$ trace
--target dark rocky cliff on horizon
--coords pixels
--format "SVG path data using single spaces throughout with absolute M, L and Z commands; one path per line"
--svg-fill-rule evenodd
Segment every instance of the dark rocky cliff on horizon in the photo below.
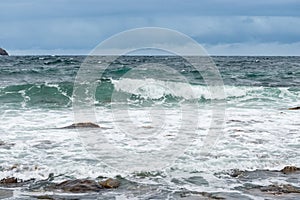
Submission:
M 0 55 L 7 55 L 8 56 L 9 55 L 6 50 L 5 50 L 2 48 L 0 48 Z

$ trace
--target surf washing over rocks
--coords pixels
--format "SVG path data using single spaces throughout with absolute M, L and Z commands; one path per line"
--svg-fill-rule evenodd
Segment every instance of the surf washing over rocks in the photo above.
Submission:
M 300 57 L 212 57 L 223 79 L 226 101 L 226 111 L 224 129 L 222 134 L 208 154 L 201 154 L 201 146 L 210 125 L 213 105 L 212 100 L 218 101 L 218 97 L 212 98 L 203 78 L 188 62 L 177 56 L 127 56 L 116 59 L 97 81 L 94 104 L 97 121 L 93 122 L 84 121 L 75 124 L 72 107 L 74 83 L 79 67 L 86 57 L 80 56 L 0 56 L 0 152 L 0 198 L 29 199 L 47 198 L 58 199 L 110 199 L 114 198 L 125 199 L 252 199 L 266 198 L 299 199 L 299 178 L 300 156 L 299 151 L 300 61 Z M 177 159 L 166 168 L 146 171 L 120 170 L 116 169 L 117 163 L 108 165 L 86 151 L 87 147 L 82 143 L 83 137 L 78 137 L 78 128 L 88 136 L 100 133 L 109 140 L 109 145 L 130 151 L 130 147 L 138 147 L 143 152 L 143 146 L 156 150 L 160 148 L 158 141 L 172 143 L 180 133 L 188 135 L 191 130 L 181 126 L 182 105 L 198 111 L 196 134 L 194 138 L 189 138 L 188 146 Z M 159 68 L 155 68 L 157 62 L 171 67 L 175 71 L 163 71 Z M 99 64 L 108 62 L 105 57 L 94 57 L 90 62 Z M 193 115 L 186 114 L 187 123 L 193 123 Z M 134 134 L 128 136 L 120 131 L 120 127 L 127 127 L 126 132 Z M 154 132 L 158 133 L 152 137 L 147 136 Z M 182 81 L 178 76 L 183 76 L 186 81 Z M 153 66 L 150 71 L 144 68 Z M 100 148 L 99 153 L 107 150 Z M 123 159 L 116 156 L 115 160 Z

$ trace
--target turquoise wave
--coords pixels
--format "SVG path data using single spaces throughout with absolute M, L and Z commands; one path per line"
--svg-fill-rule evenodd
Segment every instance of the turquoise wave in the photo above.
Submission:
M 174 82 L 172 83 L 164 81 L 158 81 L 157 84 L 149 84 L 149 80 L 133 79 L 122 79 L 118 80 L 108 79 L 103 79 L 98 85 L 94 94 L 95 102 L 96 106 L 106 105 L 112 102 L 126 102 L 131 104 L 146 105 L 153 103 L 160 103 L 164 104 L 171 103 L 194 102 L 205 103 L 211 100 L 210 92 L 208 87 L 204 85 L 192 85 L 185 83 Z M 74 86 L 72 82 L 62 82 L 58 83 L 45 83 L 31 84 L 11 85 L 0 88 L 0 104 L 6 104 L 24 105 L 28 107 L 37 107 L 41 106 L 52 107 L 68 107 L 72 106 L 72 98 Z M 296 87 L 269 87 L 229 86 L 225 86 L 225 100 L 229 102 L 241 102 L 260 101 L 275 102 L 286 101 L 297 102 L 300 96 L 300 88 Z

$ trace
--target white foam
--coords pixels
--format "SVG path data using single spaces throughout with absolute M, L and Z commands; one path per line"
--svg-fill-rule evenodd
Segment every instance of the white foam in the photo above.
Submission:
M 137 79 L 123 78 L 119 80 L 111 80 L 114 85 L 116 91 L 121 91 L 140 96 L 140 97 L 153 100 L 163 98 L 167 95 L 170 95 L 174 97 L 179 97 L 188 100 L 205 98 L 203 99 L 223 99 L 224 97 L 228 100 L 231 98 L 238 98 L 243 101 L 256 98 L 269 99 L 274 101 L 278 101 L 278 99 L 284 100 L 285 102 L 289 102 L 296 101 L 300 97 L 300 92 L 292 92 L 288 90 L 289 88 L 280 87 L 278 88 L 263 87 L 237 86 L 224 86 L 225 96 L 223 96 L 221 91 L 217 91 L 223 88 L 221 87 L 215 88 L 202 85 L 192 85 L 188 83 L 180 82 L 166 81 L 151 79 Z
M 179 156 L 177 161 L 170 166 L 181 172 L 195 173 L 195 171 L 202 172 L 209 183 L 207 191 L 217 188 L 232 189 L 235 183 L 224 185 L 224 181 L 215 180 L 213 173 L 236 168 L 252 170 L 257 169 L 280 169 L 284 166 L 289 165 L 300 166 L 299 143 L 299 124 L 300 112 L 280 109 L 289 106 L 285 104 L 292 99 L 296 105 L 298 94 L 290 91 L 285 88 L 279 88 L 276 102 L 269 106 L 258 106 L 260 102 L 255 100 L 256 107 L 251 107 L 251 103 L 235 105 L 234 100 L 228 106 L 226 112 L 226 123 L 224 130 L 216 143 L 207 155 L 201 154 L 201 148 L 211 122 L 211 109 L 213 105 L 199 105 L 198 123 L 197 137 L 189 141 L 188 149 L 183 149 L 184 145 L 177 145 L 184 154 Z M 24 179 L 33 178 L 44 179 L 51 173 L 80 178 L 90 177 L 95 178 L 100 175 L 112 177 L 118 174 L 125 176 L 131 175 L 108 167 L 96 160 L 84 148 L 76 130 L 60 129 L 51 129 L 68 125 L 74 122 L 72 108 L 62 108 L 54 110 L 44 109 L 11 109 L 0 107 L 6 111 L 1 113 L 0 128 L 0 139 L 8 143 L 16 143 L 10 149 L 0 148 L 0 159 L 4 164 L 2 166 L 5 170 L 0 171 L 0 179 L 9 176 L 13 176 Z M 177 134 L 188 134 L 190 130 L 184 129 L 179 130 L 181 119 L 182 110 L 180 106 L 160 109 L 171 109 L 163 111 L 167 114 L 165 122 L 163 117 L 154 119 L 149 115 L 160 107 L 148 107 L 130 108 L 127 115 L 118 114 L 118 109 L 114 114 L 111 108 L 103 107 L 96 107 L 96 116 L 101 127 L 111 128 L 103 130 L 104 135 L 111 141 L 111 146 L 115 141 L 121 148 L 132 147 L 146 147 L 149 143 L 151 148 L 158 149 L 159 145 L 168 145 Z M 237 87 L 225 86 L 226 96 L 240 96 L 239 101 L 254 97 L 257 93 L 264 92 L 265 88 L 259 87 Z M 158 142 L 154 142 L 152 137 L 143 137 L 139 140 L 133 140 L 125 135 L 120 134 L 120 127 L 129 133 L 151 134 L 151 130 L 165 130 L 155 136 Z M 119 89 L 131 91 L 140 82 L 133 80 L 125 80 L 124 84 L 115 83 Z M 149 86 L 147 92 L 156 97 L 163 95 L 164 91 L 157 91 Z M 165 87 L 175 88 L 174 83 L 159 82 Z M 205 94 L 204 86 L 191 86 L 197 88 L 199 93 Z M 175 91 L 184 97 L 191 98 L 184 91 Z M 7 170 L 15 164 L 19 164 L 15 170 Z M 184 178 L 185 174 L 179 173 L 179 177 Z M 182 88 L 188 87 L 184 84 L 178 85 Z M 136 93 L 146 95 L 142 90 Z M 55 180 L 65 179 L 63 176 Z M 190 184 L 186 188 L 194 188 Z M 191 109 L 198 109 L 192 105 Z M 89 130 L 84 130 L 87 135 Z M 129 126 L 130 122 L 135 124 Z M 118 115 L 117 119 L 113 114 Z M 248 94 L 252 92 L 252 97 Z

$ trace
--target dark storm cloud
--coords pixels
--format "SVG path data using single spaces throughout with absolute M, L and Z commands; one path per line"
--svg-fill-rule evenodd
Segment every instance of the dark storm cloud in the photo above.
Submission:
M 169 0 L 164 1 L 158 0 L 120 0 L 116 1 L 102 0 L 53 0 L 49 1 L 33 0 L 13 0 L 0 2 L 0 45 L 12 50 L 23 49 L 50 49 L 91 49 L 103 40 L 112 35 L 128 29 L 146 26 L 159 26 L 178 30 L 192 37 L 201 43 L 209 45 L 258 43 L 263 44 L 267 43 L 286 44 L 298 43 L 300 32 L 300 2 L 293 0 L 272 0 L 262 1 L 256 0 L 252 1 L 228 0 L 193 1 Z

